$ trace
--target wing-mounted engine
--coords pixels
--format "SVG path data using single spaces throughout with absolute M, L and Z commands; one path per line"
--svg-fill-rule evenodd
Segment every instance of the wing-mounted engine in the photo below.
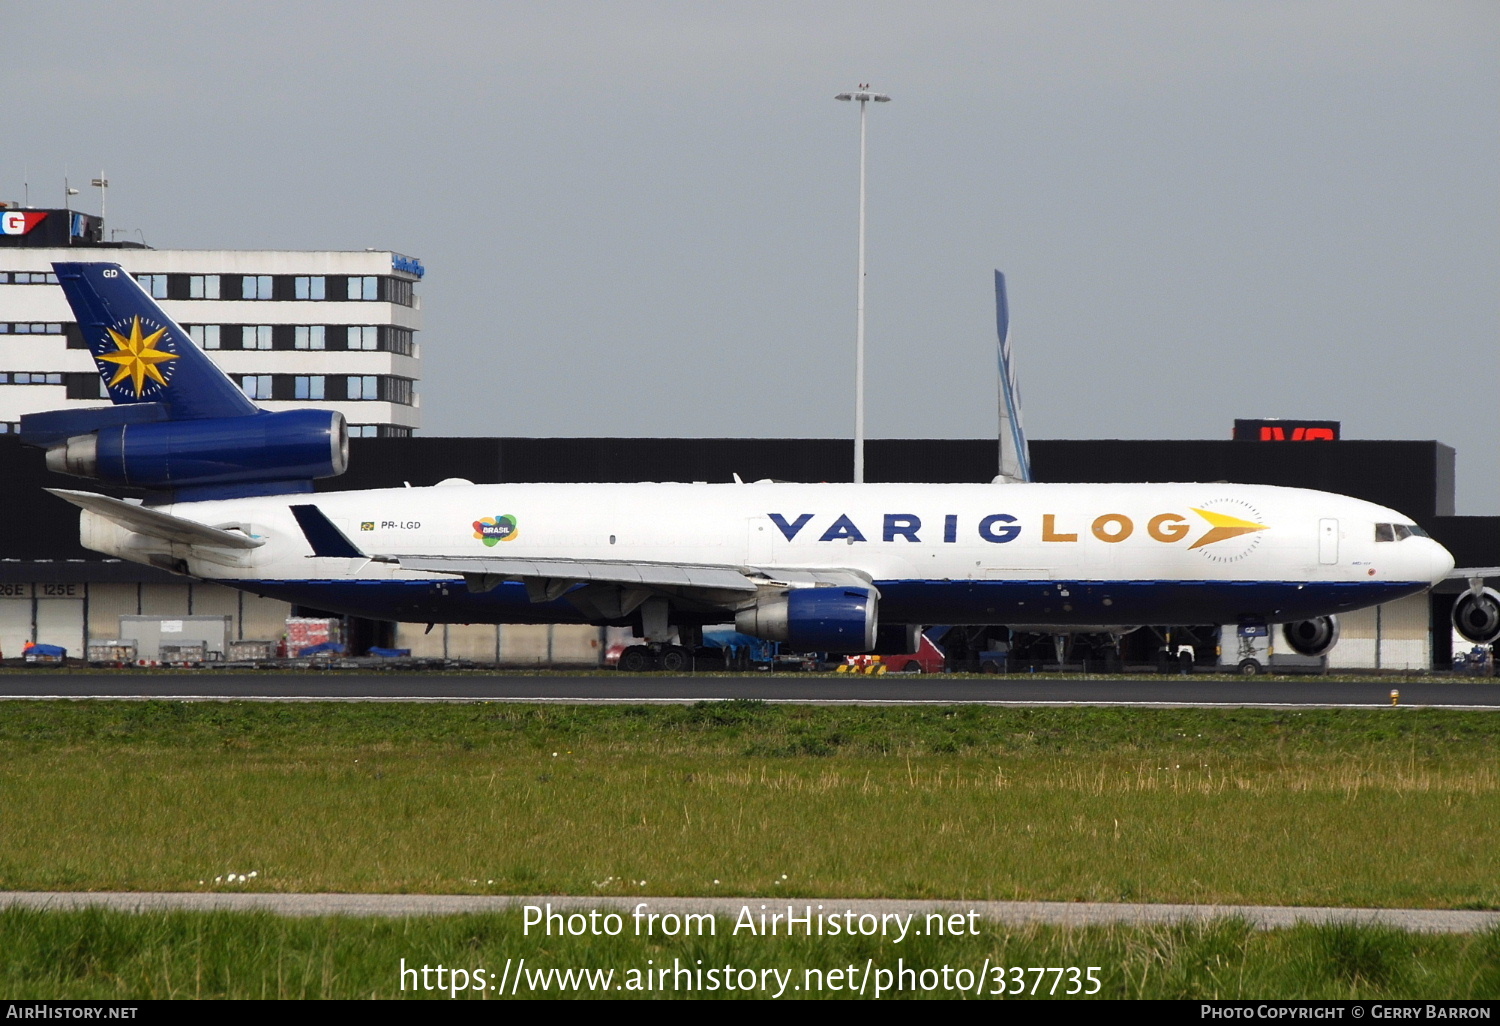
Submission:
M 1500 594 L 1493 589 L 1481 587 L 1467 591 L 1458 598 L 1453 607 L 1452 622 L 1454 629 L 1466 640 L 1474 644 L 1488 645 L 1500 638 Z
M 1287 644 L 1296 652 L 1307 657 L 1320 657 L 1327 654 L 1337 643 L 1340 633 L 1337 617 L 1329 615 L 1283 624 L 1282 632 Z
M 737 630 L 752 636 L 786 643 L 796 650 L 838 653 L 868 652 L 875 647 L 878 626 L 877 593 L 871 588 L 845 587 L 809 587 L 766 590 L 753 606 L 738 611 L 735 620 Z

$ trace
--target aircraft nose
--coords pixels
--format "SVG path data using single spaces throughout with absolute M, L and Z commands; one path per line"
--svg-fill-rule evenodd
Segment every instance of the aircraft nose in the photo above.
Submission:
M 1446 578 L 1456 566 L 1455 559 L 1445 546 L 1431 539 L 1426 539 L 1430 542 L 1428 555 L 1429 569 L 1428 578 L 1434 586 Z

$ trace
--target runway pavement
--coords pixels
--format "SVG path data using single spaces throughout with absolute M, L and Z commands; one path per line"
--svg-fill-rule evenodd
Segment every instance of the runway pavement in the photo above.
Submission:
M 1399 690 L 1401 707 L 1500 709 L 1500 684 L 1488 679 L 1454 678 L 1409 681 L 1374 678 L 1359 682 L 1333 681 L 1314 676 L 1279 679 L 1062 678 L 1045 675 L 979 677 L 940 675 L 845 676 L 792 673 L 700 676 L 643 674 L 546 675 L 332 671 L 322 672 L 76 672 L 58 671 L 0 673 L 0 699 L 110 699 L 306 701 L 524 701 L 571 703 L 644 702 L 677 703 L 745 699 L 779 702 L 872 704 L 883 703 L 1281 707 L 1390 707 L 1392 688 Z
M 645 913 L 710 913 L 734 919 L 747 907 L 752 913 L 785 911 L 790 905 L 800 917 L 809 909 L 823 915 L 914 915 L 916 930 L 929 912 L 974 912 L 979 919 L 1009 926 L 1036 924 L 1076 927 L 1114 924 L 1149 925 L 1241 918 L 1257 929 L 1285 928 L 1301 923 L 1379 924 L 1418 932 L 1475 932 L 1500 926 L 1500 911 L 1060 902 L 958 901 L 760 897 L 590 897 L 555 895 L 538 896 L 180 892 L 0 892 L 0 906 L 61 910 L 95 907 L 135 912 L 175 910 L 266 911 L 283 915 L 411 916 L 439 914 L 517 912 L 526 904 L 561 912 L 599 910 L 629 915 L 643 903 Z

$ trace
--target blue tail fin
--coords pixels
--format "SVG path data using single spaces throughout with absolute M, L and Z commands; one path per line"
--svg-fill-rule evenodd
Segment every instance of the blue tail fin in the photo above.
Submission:
M 995 276 L 999 368 L 1000 464 L 1000 479 L 1016 482 L 1030 482 L 1032 478 L 1028 444 L 1022 424 L 1019 389 L 1010 346 L 1008 305 L 1003 274 L 996 269 Z
M 191 339 L 118 264 L 59 262 L 53 266 L 114 405 L 158 404 L 166 421 L 247 416 L 260 412 L 253 402 L 193 343 Z

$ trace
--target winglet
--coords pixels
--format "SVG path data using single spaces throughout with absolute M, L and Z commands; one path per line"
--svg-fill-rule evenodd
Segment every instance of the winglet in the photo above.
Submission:
M 1028 444 L 1022 424 L 1018 382 L 1012 359 L 1009 330 L 1009 317 L 1004 275 L 996 269 L 995 278 L 999 372 L 999 427 L 1000 461 L 998 481 L 1015 482 L 1030 482 L 1032 478 Z
M 367 558 L 326 516 L 316 505 L 293 505 L 289 507 L 304 535 L 311 546 L 315 556 L 337 558 Z

